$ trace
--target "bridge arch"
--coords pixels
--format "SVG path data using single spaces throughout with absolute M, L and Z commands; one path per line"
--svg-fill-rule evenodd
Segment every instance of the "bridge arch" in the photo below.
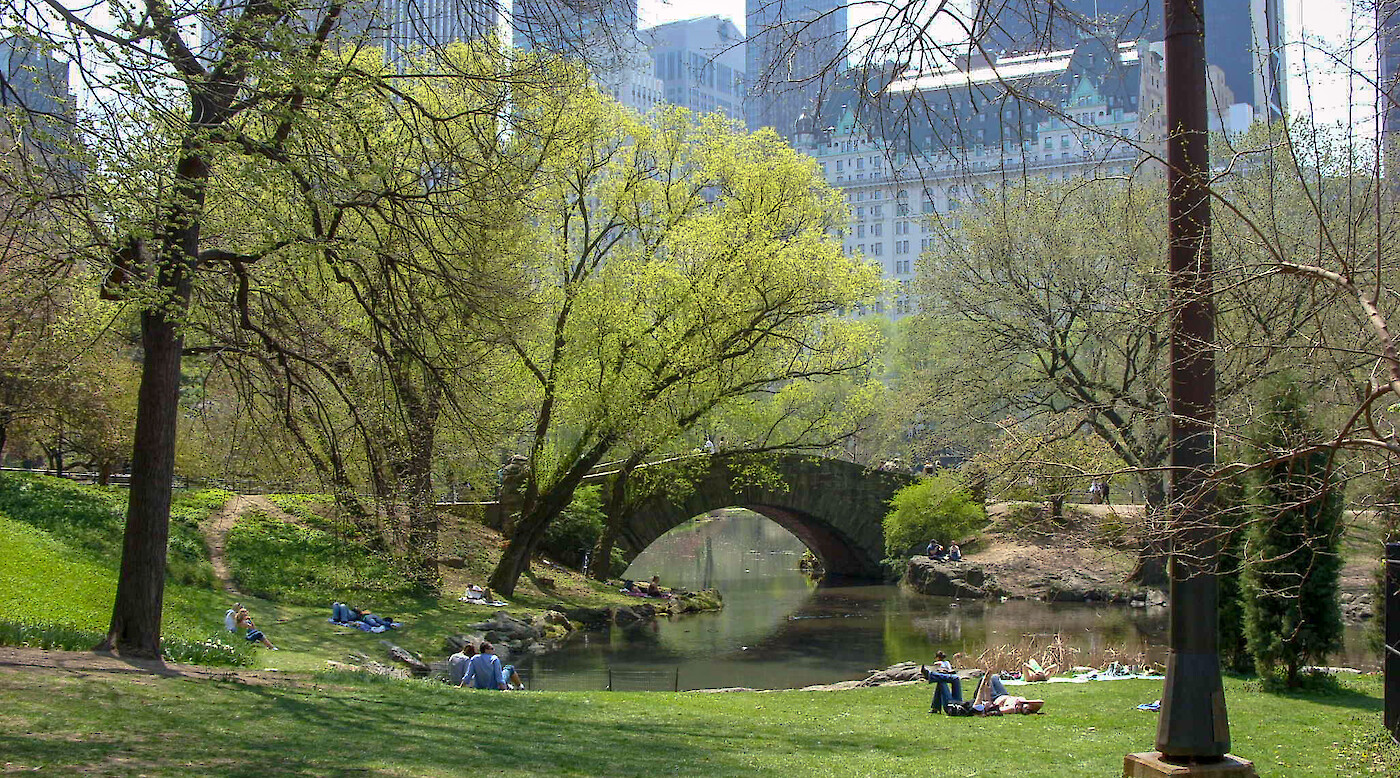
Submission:
M 768 460 L 782 477 L 782 486 L 756 485 L 736 476 L 734 466 L 743 459 L 719 455 L 709 457 L 711 466 L 701 471 L 691 491 L 680 500 L 662 494 L 643 501 L 623 527 L 618 540 L 631 558 L 673 528 L 702 514 L 725 507 L 743 507 L 769 518 L 800 539 L 822 563 L 829 576 L 876 580 L 886 578 L 882 522 L 895 492 L 915 479 L 908 474 L 872 470 L 849 462 L 806 455 L 784 454 Z

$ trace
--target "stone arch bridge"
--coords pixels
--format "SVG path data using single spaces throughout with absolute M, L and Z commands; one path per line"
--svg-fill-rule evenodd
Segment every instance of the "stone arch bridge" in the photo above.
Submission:
M 845 461 L 798 454 L 785 454 L 758 459 L 736 456 L 713 455 L 693 478 L 694 488 L 678 499 L 661 494 L 642 501 L 620 533 L 619 543 L 630 559 L 669 530 L 703 513 L 726 507 L 743 507 L 769 518 L 799 538 L 821 562 L 829 576 L 865 579 L 883 579 L 888 575 L 881 562 L 885 555 L 882 522 L 895 491 L 915 481 L 908 473 L 878 471 Z M 753 483 L 740 473 L 751 462 L 764 462 L 781 476 L 781 487 Z M 588 480 L 607 478 L 601 472 Z

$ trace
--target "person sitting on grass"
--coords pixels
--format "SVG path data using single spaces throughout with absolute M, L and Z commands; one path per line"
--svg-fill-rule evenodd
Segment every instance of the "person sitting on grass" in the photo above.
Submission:
M 961 561 L 962 557 L 962 553 L 958 544 L 954 542 L 950 544 L 947 550 L 947 559 L 950 561 Z
M 654 575 L 651 579 L 646 591 L 647 596 L 652 597 L 663 597 L 659 582 L 659 576 Z
M 459 650 L 448 658 L 448 682 L 455 686 L 462 686 L 468 671 L 468 664 L 477 651 L 469 641 L 463 644 Z
M 467 670 L 459 686 L 471 686 L 478 689 L 485 689 L 504 690 L 508 687 L 502 679 L 504 670 L 500 660 L 495 654 L 493 645 L 488 642 L 482 642 L 479 647 L 479 652 L 468 661 Z
M 954 671 L 944 652 L 939 650 L 936 655 L 936 660 L 932 669 L 922 666 L 920 670 L 921 674 L 928 682 L 936 685 L 931 702 L 930 713 L 944 713 L 948 702 L 960 702 L 962 698 L 961 679 Z
M 271 650 L 277 651 L 279 649 L 271 643 L 261 631 L 257 629 L 248 611 L 241 608 L 236 615 L 235 620 L 236 627 L 241 627 L 246 629 L 245 639 L 250 642 L 260 642 L 266 647 Z

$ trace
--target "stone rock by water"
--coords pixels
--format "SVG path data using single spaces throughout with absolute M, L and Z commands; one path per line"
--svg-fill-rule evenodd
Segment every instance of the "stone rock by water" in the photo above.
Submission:
M 855 684 L 861 687 L 878 686 L 896 683 L 903 683 L 926 680 L 920 675 L 919 664 L 912 662 L 901 662 L 884 669 L 874 671 L 865 679 Z
M 386 640 L 379 641 L 386 649 L 391 658 L 405 665 L 414 676 L 427 676 L 430 672 L 430 667 L 414 654 Z
M 934 560 L 926 556 L 914 556 L 908 562 L 902 582 L 920 594 L 972 599 L 982 599 L 1000 596 L 1003 592 L 993 575 L 985 571 L 981 566 L 965 560 L 956 562 Z

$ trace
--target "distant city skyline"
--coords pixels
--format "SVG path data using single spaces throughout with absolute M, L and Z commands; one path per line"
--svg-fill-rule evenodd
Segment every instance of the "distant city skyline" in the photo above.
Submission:
M 1354 8 L 1352 0 L 1283 0 L 1286 41 L 1288 45 L 1290 111 L 1294 114 L 1313 112 L 1324 122 L 1341 122 L 1357 126 L 1367 137 L 1374 131 L 1373 110 L 1374 90 L 1360 78 L 1348 78 L 1344 68 L 1335 64 L 1321 52 L 1303 43 L 1321 41 L 1325 46 L 1338 47 L 1350 38 L 1372 41 L 1374 13 Z M 640 19 L 643 26 L 708 15 L 728 16 L 747 36 L 744 0 L 640 0 Z M 1375 73 L 1375 51 L 1373 43 L 1351 51 L 1354 67 L 1364 73 Z M 851 24 L 854 28 L 859 21 L 853 8 Z

